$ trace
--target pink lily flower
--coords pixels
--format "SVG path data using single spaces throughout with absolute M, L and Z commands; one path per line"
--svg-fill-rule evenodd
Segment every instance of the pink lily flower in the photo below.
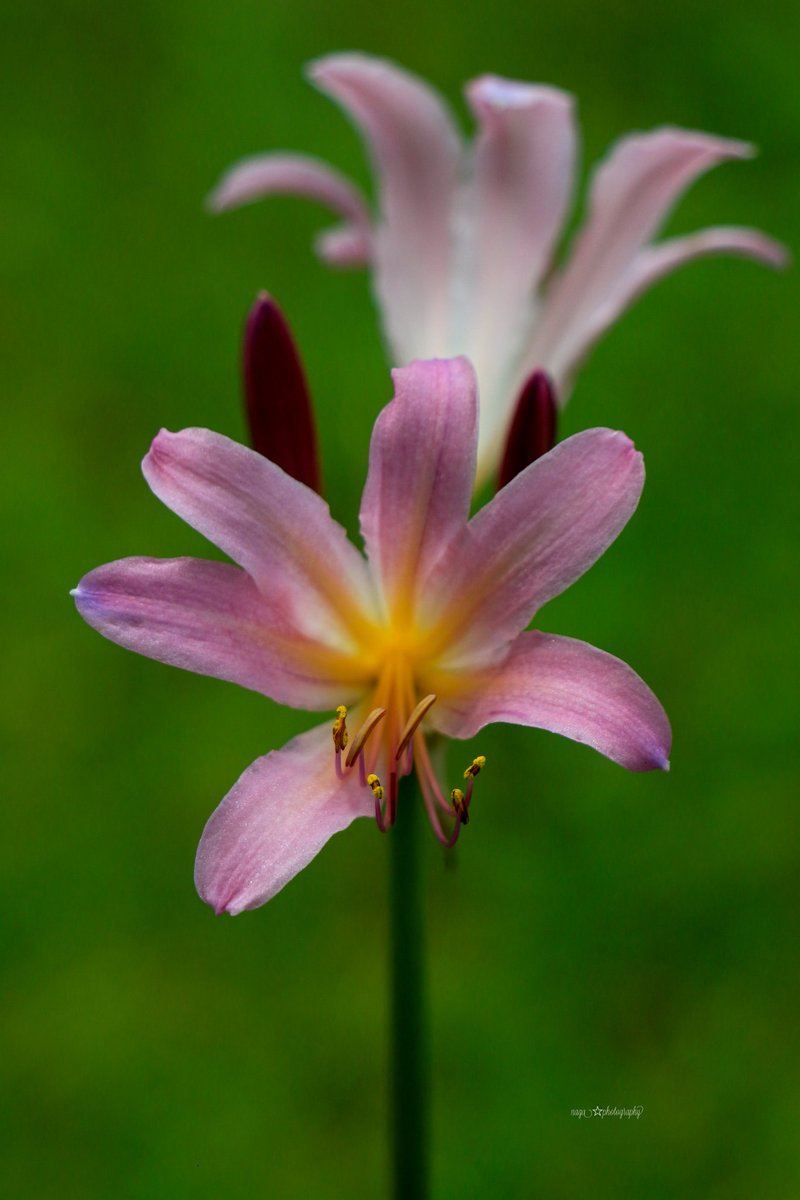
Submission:
M 370 265 L 392 360 L 398 364 L 435 356 L 468 355 L 477 369 L 482 405 L 477 482 L 498 468 L 520 391 L 535 370 L 551 378 L 559 404 L 565 404 L 577 368 L 603 333 L 642 292 L 679 265 L 708 254 L 736 254 L 778 267 L 788 262 L 786 249 L 757 230 L 722 226 L 652 244 L 675 202 L 696 178 L 723 160 L 749 158 L 755 150 L 743 142 L 667 126 L 622 138 L 592 175 L 587 218 L 563 267 L 553 270 L 553 258 L 567 218 L 575 182 L 577 143 L 572 97 L 558 89 L 485 75 L 467 84 L 466 98 L 479 127 L 473 144 L 467 148 L 443 98 L 421 80 L 387 61 L 353 53 L 328 56 L 310 65 L 310 80 L 342 106 L 365 137 L 376 172 L 378 214 L 375 219 L 356 186 L 316 158 L 278 152 L 245 159 L 228 171 L 209 199 L 212 210 L 223 211 L 274 193 L 296 193 L 326 205 L 343 218 L 343 224 L 319 237 L 316 250 L 325 261 L 339 267 Z
M 586 643 L 525 628 L 536 612 L 586 571 L 616 537 L 635 509 L 643 483 L 643 459 L 624 434 L 604 429 L 588 430 L 565 441 L 525 469 L 469 520 L 478 431 L 478 399 L 474 370 L 464 359 L 415 363 L 394 373 L 395 397 L 375 422 L 361 510 L 365 557 L 350 543 L 320 495 L 254 451 L 201 428 L 157 435 L 142 467 L 154 494 L 239 565 L 193 559 L 128 558 L 90 571 L 73 593 L 83 619 L 110 639 L 154 659 L 240 684 L 297 708 L 335 711 L 337 716 L 250 765 L 206 825 L 196 859 L 196 882 L 200 895 L 218 912 L 238 913 L 265 903 L 314 857 L 329 838 L 359 817 L 374 814 L 382 830 L 395 819 L 399 777 L 415 769 L 432 827 L 442 842 L 451 845 L 468 818 L 472 789 L 485 760 L 474 758 L 449 796 L 436 777 L 426 739 L 429 731 L 469 739 L 490 722 L 502 721 L 548 729 L 589 745 L 630 770 L 668 769 L 670 723 L 654 694 L 626 664 Z

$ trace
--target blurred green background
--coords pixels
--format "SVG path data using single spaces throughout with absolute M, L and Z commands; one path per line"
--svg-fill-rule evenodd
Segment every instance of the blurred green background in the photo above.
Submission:
M 301 65 L 327 50 L 357 48 L 393 57 L 437 83 L 464 117 L 461 83 L 482 70 L 550 82 L 578 93 L 586 164 L 622 132 L 666 121 L 756 141 L 761 158 L 720 168 L 695 186 L 669 225 L 676 232 L 715 222 L 753 224 L 800 248 L 800 174 L 796 4 L 772 2 L 737 9 L 721 0 L 520 5 L 517 0 L 408 0 L 403 4 L 232 1 L 6 3 L 3 7 L 2 241 L 4 656 L 5 799 L 1 820 L 0 1194 L 10 1198 L 378 1197 L 386 1193 L 386 844 L 367 821 L 338 839 L 265 910 L 216 920 L 192 889 L 193 851 L 208 814 L 249 761 L 315 721 L 233 687 L 154 664 L 107 644 L 77 618 L 67 592 L 91 566 L 128 554 L 205 553 L 202 541 L 150 496 L 137 466 L 157 428 L 201 424 L 243 437 L 238 385 L 239 327 L 258 287 L 279 297 L 299 337 L 317 400 L 328 489 L 334 513 L 354 529 L 371 419 L 391 393 L 366 275 L 327 273 L 307 245 L 327 215 L 287 198 L 211 220 L 201 201 L 229 161 L 262 148 L 315 152 L 368 183 L 359 139 L 334 106 L 302 82 Z M 469 829 L 447 870 L 433 838 L 427 852 L 433 1039 L 435 1197 L 791 1199 L 799 1194 L 797 613 L 798 277 L 727 259 L 693 265 L 651 291 L 604 341 L 579 379 L 563 433 L 600 423 L 624 428 L 645 452 L 649 479 L 637 517 L 594 571 L 542 614 L 541 627 L 590 640 L 630 661 L 662 697 L 675 727 L 671 775 L 633 777 L 590 751 L 540 732 L 498 728 L 479 739 L 490 764 Z M 571 1108 L 642 1105 L 637 1121 L 576 1121 Z

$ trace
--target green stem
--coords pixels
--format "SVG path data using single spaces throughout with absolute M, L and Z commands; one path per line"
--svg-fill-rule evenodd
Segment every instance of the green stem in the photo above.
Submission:
M 424 822 L 423 806 L 416 779 L 413 774 L 401 780 L 396 824 L 388 830 L 391 862 L 391 929 L 392 1049 L 393 1099 L 391 1117 L 392 1124 L 394 1200 L 428 1200 L 428 1058 L 425 987 L 424 898 L 421 862 L 421 828 Z

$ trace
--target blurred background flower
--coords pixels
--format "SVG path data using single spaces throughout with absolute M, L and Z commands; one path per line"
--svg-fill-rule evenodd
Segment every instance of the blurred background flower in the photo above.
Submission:
M 67 589 L 93 564 L 124 554 L 207 554 L 142 487 L 138 464 L 157 428 L 206 425 L 243 438 L 239 377 L 240 326 L 259 287 L 270 288 L 296 330 L 315 399 L 328 497 L 338 520 L 353 528 L 372 418 L 391 392 L 366 274 L 333 277 L 307 253 L 322 213 L 286 198 L 210 221 L 202 204 L 222 165 L 260 146 L 304 147 L 370 187 L 358 135 L 301 78 L 302 63 L 335 49 L 357 48 L 397 59 L 441 89 L 466 124 L 461 82 L 485 71 L 562 86 L 579 97 L 585 163 L 596 161 L 618 134 L 667 122 L 756 142 L 761 157 L 709 174 L 686 196 L 665 235 L 741 221 L 800 246 L 796 7 L 776 0 L 745 10 L 718 0 L 534 6 L 455 0 L 382 9 L 372 3 L 204 4 L 6 4 L 4 9 L 4 185 L 0 192 L 4 390 L 5 802 L 0 833 L 3 979 L 1 1183 L 12 1200 L 58 1197 L 376 1196 L 385 1180 L 385 845 L 364 821 L 262 912 L 233 921 L 213 919 L 192 888 L 191 859 L 209 807 L 248 763 L 299 730 L 299 719 L 253 694 L 147 663 L 99 640 L 74 616 Z M 444 873 L 437 845 L 428 846 L 436 1199 L 503 1195 L 784 1199 L 800 1172 L 792 1112 L 800 1073 L 796 1026 L 798 976 L 796 468 L 800 276 L 719 258 L 666 279 L 625 316 L 580 375 L 559 435 L 612 421 L 644 451 L 649 477 L 639 512 L 604 561 L 541 616 L 634 663 L 668 708 L 676 736 L 671 775 L 630 776 L 587 750 L 529 730 L 486 731 L 480 746 L 493 766 L 453 869 Z M 643 1105 L 637 1122 L 576 1121 L 571 1108 Z
M 230 166 L 209 198 L 210 211 L 223 212 L 274 194 L 296 194 L 330 207 L 344 222 L 316 237 L 319 256 L 335 267 L 369 266 L 390 355 L 396 365 L 437 355 L 467 355 L 474 363 L 480 386 L 481 421 L 477 475 L 480 482 L 499 465 L 518 397 L 534 371 L 544 371 L 553 381 L 558 405 L 566 403 L 576 370 L 598 340 L 642 293 L 679 266 L 711 254 L 737 254 L 779 268 L 790 261 L 786 249 L 758 230 L 721 226 L 658 242 L 652 241 L 685 190 L 709 169 L 725 161 L 750 158 L 756 151 L 747 143 L 665 125 L 621 137 L 591 173 L 584 221 L 560 264 L 556 252 L 572 204 L 578 140 L 573 97 L 559 89 L 485 74 L 465 84 L 464 95 L 477 127 L 471 143 L 465 143 L 446 103 L 426 82 L 385 59 L 350 53 L 332 54 L 307 66 L 308 79 L 338 102 L 362 134 L 374 169 L 379 211 L 373 215 L 357 189 L 316 157 L 268 151 Z

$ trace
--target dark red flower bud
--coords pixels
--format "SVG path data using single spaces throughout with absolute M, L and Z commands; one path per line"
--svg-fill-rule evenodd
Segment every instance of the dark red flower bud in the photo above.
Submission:
M 252 447 L 298 480 L 321 494 L 322 488 L 315 423 L 310 395 L 299 354 L 288 324 L 275 300 L 263 291 L 251 309 L 245 327 L 243 353 L 243 381 L 247 416 Z
M 498 478 L 498 489 L 503 487 L 531 463 L 554 447 L 556 439 L 557 411 L 554 385 L 545 371 L 535 370 L 528 379 L 521 390 L 508 435 Z

